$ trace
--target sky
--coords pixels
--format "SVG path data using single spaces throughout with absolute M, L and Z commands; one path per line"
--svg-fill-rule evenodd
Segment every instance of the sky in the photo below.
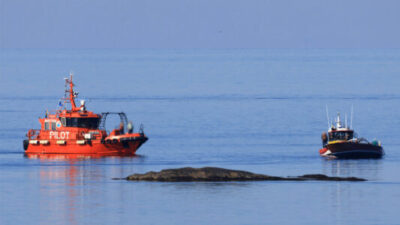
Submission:
M 398 24 L 400 20 L 400 1 L 395 0 L 239 0 L 71 0 L 0 0 L 0 48 L 171 48 L 400 48 L 400 31 Z

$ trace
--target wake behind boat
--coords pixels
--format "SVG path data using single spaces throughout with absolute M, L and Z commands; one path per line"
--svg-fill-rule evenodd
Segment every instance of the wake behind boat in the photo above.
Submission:
M 134 155 L 139 147 L 148 140 L 147 136 L 143 133 L 143 127 L 140 128 L 139 132 L 135 133 L 133 125 L 122 112 L 116 113 L 108 113 L 96 114 L 87 110 L 83 100 L 80 106 L 76 106 L 75 99 L 78 93 L 73 90 L 72 74 L 69 79 L 65 78 L 66 86 L 64 104 L 60 103 L 60 108 L 52 114 L 46 113 L 45 118 L 38 118 L 42 128 L 39 130 L 30 129 L 27 134 L 28 139 L 23 141 L 24 148 L 27 155 L 32 154 L 79 154 L 103 156 L 115 156 Z M 121 122 L 118 128 L 114 129 L 108 134 L 105 128 L 106 118 L 112 114 L 119 115 Z M 65 105 L 70 105 L 72 109 L 67 109 Z
M 319 150 L 320 155 L 325 157 L 334 158 L 356 159 L 363 158 L 380 158 L 384 155 L 384 151 L 381 145 L 380 141 L 375 140 L 370 142 L 364 138 L 358 138 L 356 133 L 349 127 L 348 128 L 347 121 L 344 127 L 340 119 L 340 115 L 339 112 L 335 122 L 329 129 L 327 133 L 323 132 L 322 136 L 323 148 Z

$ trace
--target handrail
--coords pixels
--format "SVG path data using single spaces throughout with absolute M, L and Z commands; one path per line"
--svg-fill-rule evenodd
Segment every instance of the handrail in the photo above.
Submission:
M 26 135 L 27 136 L 29 140 L 36 139 L 37 139 L 40 133 L 40 129 L 30 129 Z

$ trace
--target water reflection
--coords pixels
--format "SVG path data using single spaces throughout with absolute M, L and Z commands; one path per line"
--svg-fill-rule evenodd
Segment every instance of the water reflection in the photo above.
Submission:
M 368 179 L 369 180 L 375 180 L 380 179 L 383 168 L 383 161 L 379 159 L 373 159 L 351 160 L 330 160 L 322 159 L 322 167 L 323 173 L 328 174 L 332 176 L 355 176 Z
M 334 183 L 328 183 L 321 187 L 321 193 L 327 193 L 329 197 L 327 200 L 329 203 L 327 207 L 331 207 L 331 216 L 333 221 L 337 224 L 357 224 L 356 219 L 361 217 L 366 218 L 372 216 L 369 219 L 375 219 L 377 223 L 381 222 L 378 217 L 373 217 L 373 213 L 365 215 L 360 212 L 359 208 L 362 208 L 367 211 L 374 207 L 369 205 L 371 196 L 378 196 L 382 194 L 382 189 L 375 185 L 375 183 L 365 182 L 336 182 Z M 321 159 L 323 173 L 332 176 L 348 177 L 353 176 L 367 179 L 367 180 L 372 181 L 381 180 L 384 173 L 384 165 L 385 161 L 381 159 L 342 160 L 331 160 Z
M 179 182 L 175 183 L 173 182 L 161 183 L 160 186 L 166 188 L 171 188 L 178 193 L 181 192 L 188 192 L 186 191 L 195 192 L 202 192 L 211 194 L 226 193 L 236 189 L 237 192 L 237 188 L 249 188 L 257 182 L 251 181 L 248 182 L 244 181 L 238 182 Z
M 42 154 L 36 155 L 30 154 L 24 156 L 37 166 L 38 170 L 31 170 L 30 173 L 34 176 L 38 173 L 38 183 L 40 187 L 38 195 L 41 203 L 40 207 L 42 211 L 48 212 L 49 214 L 40 219 L 42 224 L 46 224 L 50 223 L 55 224 L 78 224 L 82 220 L 83 214 L 87 213 L 86 208 L 90 207 L 95 212 L 97 208 L 105 207 L 104 195 L 107 184 L 103 181 L 111 180 L 112 177 L 121 177 L 132 172 L 131 167 L 141 163 L 145 160 L 145 157 L 139 155 L 128 157 L 115 156 L 109 157 L 99 157 L 95 155 L 59 154 Z M 86 199 L 88 202 L 81 201 Z
M 101 156 L 97 154 L 40 154 L 30 153 L 26 154 L 25 152 L 24 157 L 31 159 L 41 159 L 55 161 L 68 161 L 78 159 L 129 159 L 133 159 L 131 158 L 138 159 L 139 159 L 146 157 L 141 155 L 137 154 L 136 154 L 132 156 L 124 156 L 118 155 L 112 156 Z

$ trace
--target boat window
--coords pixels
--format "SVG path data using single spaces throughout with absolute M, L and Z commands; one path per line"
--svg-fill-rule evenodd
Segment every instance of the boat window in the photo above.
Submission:
M 51 128 L 54 132 L 56 129 L 56 122 L 51 122 Z
M 353 139 L 353 132 L 333 132 L 329 134 L 329 138 L 331 141 L 338 140 L 348 140 Z
M 44 130 L 45 128 L 45 130 L 49 130 L 49 122 L 45 122 Z
M 66 127 L 76 127 L 93 129 L 97 129 L 99 124 L 99 118 L 65 118 L 66 122 Z
M 65 117 L 61 117 L 60 119 L 63 126 L 65 127 L 66 125 L 66 118 Z

